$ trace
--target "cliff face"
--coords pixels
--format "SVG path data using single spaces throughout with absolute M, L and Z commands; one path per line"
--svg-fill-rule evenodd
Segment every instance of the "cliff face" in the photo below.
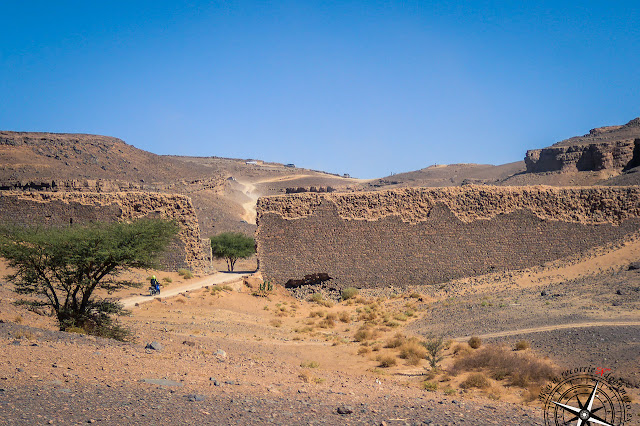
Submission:
M 557 143 L 550 147 L 527 151 L 525 159 L 526 171 L 531 173 L 561 171 L 595 171 L 611 169 L 627 169 L 640 165 L 640 118 L 636 118 L 623 126 L 614 126 L 592 129 L 589 134 L 583 136 L 571 138 Z

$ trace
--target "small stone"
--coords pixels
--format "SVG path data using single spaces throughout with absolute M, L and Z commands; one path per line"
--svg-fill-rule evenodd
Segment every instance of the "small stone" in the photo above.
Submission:
M 226 359 L 227 357 L 227 355 L 225 351 L 221 349 L 218 349 L 215 353 L 216 357 L 218 357 L 220 359 Z
M 547 296 L 548 294 L 549 293 L 545 290 L 544 289 L 541 293 L 541 296 Z
M 188 395 L 187 398 L 190 402 L 198 402 L 206 400 L 204 395 L 192 394 L 190 395 Z
M 191 347 L 195 346 L 195 342 L 186 340 L 181 343 L 184 345 L 191 346 Z
M 617 295 L 623 295 L 623 294 L 622 290 L 618 289 L 616 292 Z
M 162 350 L 163 346 L 159 343 L 155 341 L 148 343 L 145 347 L 145 349 L 155 350 L 157 351 Z
M 337 413 L 343 415 L 345 415 L 353 413 L 353 409 L 351 407 L 347 406 L 341 406 L 337 408 Z
M 15 340 L 10 344 L 18 346 L 21 344 L 20 340 Z
M 640 270 L 640 262 L 633 262 L 629 265 L 628 270 Z
M 235 381 L 231 380 L 228 380 L 223 383 L 230 385 L 234 385 L 236 384 Z

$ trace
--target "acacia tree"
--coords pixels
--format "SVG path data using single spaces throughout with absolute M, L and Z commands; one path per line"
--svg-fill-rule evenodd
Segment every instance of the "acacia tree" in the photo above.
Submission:
M 217 258 L 222 258 L 226 259 L 228 271 L 233 271 L 236 261 L 241 258 L 248 258 L 256 252 L 254 239 L 238 232 L 225 232 L 211 238 L 211 243 L 213 256 Z
M 122 305 L 113 300 L 96 297 L 93 291 L 104 288 L 110 295 L 115 290 L 126 287 L 139 287 L 140 283 L 117 279 L 120 274 L 132 268 L 152 268 L 157 266 L 156 261 L 158 256 L 167 246 L 178 230 L 177 224 L 172 221 L 153 219 L 142 219 L 129 223 L 120 222 L 61 228 L 5 228 L 0 233 L 0 255 L 8 261 L 10 267 L 15 268 L 15 273 L 6 277 L 8 281 L 13 282 L 17 293 L 34 297 L 20 302 L 33 308 L 50 307 L 57 319 L 61 331 L 76 327 L 84 329 L 87 333 L 124 340 L 128 335 L 128 331 L 114 323 L 112 316 L 125 314 Z

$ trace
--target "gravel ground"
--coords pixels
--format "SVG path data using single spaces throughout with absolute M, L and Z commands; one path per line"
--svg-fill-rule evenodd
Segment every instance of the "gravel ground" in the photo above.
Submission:
M 482 397 L 470 398 L 450 397 L 400 385 L 389 377 L 383 378 L 384 386 L 376 387 L 370 377 L 351 376 L 335 371 L 313 372 L 327 378 L 321 387 L 291 379 L 299 368 L 277 359 L 260 362 L 247 369 L 249 360 L 239 355 L 229 355 L 222 361 L 211 355 L 208 362 L 178 355 L 171 347 L 156 351 L 145 349 L 142 343 L 125 343 L 8 323 L 0 323 L 0 391 L 0 424 L 14 425 L 98 423 L 108 425 L 149 424 L 302 424 L 333 425 L 364 424 L 499 425 L 512 424 L 515 420 L 534 425 L 543 424 L 540 409 L 490 400 Z M 240 350 L 231 344 L 226 348 L 233 353 Z
M 352 424 L 387 425 L 501 425 L 514 424 L 543 425 L 540 410 L 498 403 L 481 403 L 449 399 L 433 399 L 390 397 L 382 397 L 358 403 L 351 396 L 336 394 L 256 395 L 242 393 L 197 395 L 170 388 L 142 384 L 136 387 L 110 388 L 103 386 L 67 386 L 45 381 L 17 386 L 4 386 L 0 392 L 0 416 L 2 424 L 13 425 L 54 424 L 80 424 L 95 423 L 109 425 L 142 424 L 221 424 L 347 425 Z

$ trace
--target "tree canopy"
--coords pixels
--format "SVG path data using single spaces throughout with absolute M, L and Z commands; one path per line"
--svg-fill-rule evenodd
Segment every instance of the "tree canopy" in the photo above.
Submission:
M 226 259 L 228 271 L 233 271 L 236 261 L 241 258 L 248 258 L 256 252 L 254 239 L 237 232 L 225 232 L 211 238 L 211 242 L 213 257 Z
M 153 219 L 143 219 L 128 223 L 121 222 L 101 223 L 63 228 L 7 228 L 0 230 L 0 256 L 4 257 L 16 272 L 6 278 L 15 284 L 17 293 L 34 297 L 22 302 L 33 307 L 51 307 L 62 331 L 74 327 L 85 329 L 87 333 L 122 339 L 128 335 L 125 330 L 113 323 L 112 314 L 121 315 L 125 312 L 120 304 L 112 300 L 94 297 L 95 289 L 104 289 L 109 293 L 124 287 L 135 287 L 141 284 L 117 279 L 121 273 L 132 268 L 152 268 L 157 266 L 157 258 L 177 233 L 178 225 L 172 221 Z

